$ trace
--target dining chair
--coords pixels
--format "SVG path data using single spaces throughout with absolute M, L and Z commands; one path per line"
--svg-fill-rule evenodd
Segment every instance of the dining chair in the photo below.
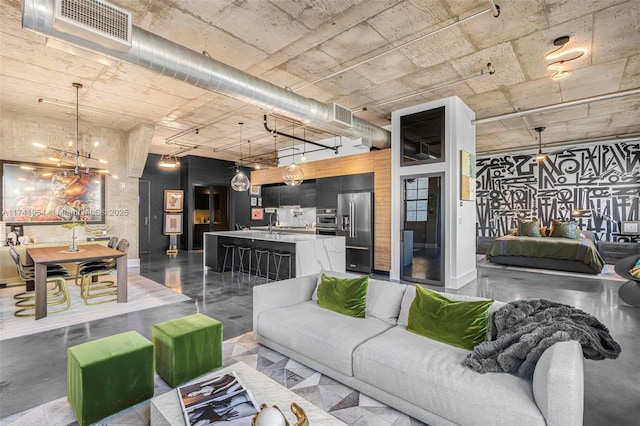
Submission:
M 76 285 L 80 285 L 80 276 L 79 272 L 82 268 L 86 268 L 92 266 L 100 266 L 104 264 L 105 260 L 100 260 L 96 261 L 92 261 L 82 262 L 78 263 L 75 277 L 74 281 Z M 117 246 L 118 241 L 118 237 L 112 236 L 109 240 L 107 247 L 115 249 Z
M 66 280 L 72 277 L 65 268 L 60 265 L 52 265 L 55 267 L 47 270 L 47 283 L 54 282 L 55 286 L 47 291 L 47 306 L 64 305 L 56 309 L 48 311 L 50 313 L 62 312 L 68 309 L 71 305 Z M 14 316 L 19 317 L 26 317 L 35 316 L 35 291 L 27 291 L 15 295 L 14 298 L 19 300 L 14 305 L 20 309 L 14 312 Z M 20 278 L 26 281 L 35 280 L 35 272 L 27 267 L 26 269 L 21 260 L 18 252 L 12 246 L 9 250 L 10 255 L 16 266 Z
M 106 280 L 100 281 L 99 276 L 112 274 L 116 272 L 116 259 L 112 258 L 101 261 L 97 261 L 91 265 L 86 266 L 78 269 L 78 276 L 80 277 L 81 293 L 85 304 L 92 305 L 116 301 L 117 297 L 117 289 L 115 281 L 111 280 Z M 116 246 L 116 250 L 124 252 L 126 254 L 129 247 L 129 243 L 127 239 L 121 239 Z M 92 299 L 101 299 L 96 301 L 89 301 Z

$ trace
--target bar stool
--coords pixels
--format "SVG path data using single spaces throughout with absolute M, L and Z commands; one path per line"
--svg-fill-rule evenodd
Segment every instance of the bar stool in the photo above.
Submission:
M 281 262 L 283 257 L 287 257 L 289 262 L 288 278 L 290 279 L 291 277 L 291 258 L 292 254 L 288 253 L 274 252 L 273 254 L 274 258 L 274 262 L 276 266 L 276 280 L 280 280 L 280 276 L 279 274 Z
M 243 259 L 246 252 L 249 251 L 248 258 L 249 261 L 248 270 L 249 275 L 251 272 L 251 247 L 238 247 L 240 265 L 239 268 L 239 272 L 243 273 L 245 272 Z
M 267 283 L 269 279 L 269 270 L 270 256 L 271 252 L 269 250 L 256 248 L 255 251 L 256 261 L 257 263 L 255 276 L 261 276 L 261 258 L 263 254 L 266 254 L 266 273 Z
M 232 263 L 230 268 L 233 274 L 234 269 L 235 251 L 235 245 L 231 244 L 222 244 L 222 247 L 225 248 L 225 254 L 223 262 L 223 267 L 221 271 L 223 274 L 225 271 L 226 266 L 227 268 L 227 261 L 229 250 L 230 249 L 231 249 L 232 259 Z

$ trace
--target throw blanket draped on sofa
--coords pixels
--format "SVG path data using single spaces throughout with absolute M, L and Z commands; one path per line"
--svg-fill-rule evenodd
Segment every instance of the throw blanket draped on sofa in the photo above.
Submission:
M 512 301 L 491 314 L 489 321 L 488 340 L 475 347 L 473 352 L 466 357 L 465 365 L 481 373 L 490 372 L 506 372 L 531 381 L 536 363 L 544 351 L 558 341 L 576 340 L 580 342 L 586 359 L 601 360 L 607 358 L 616 359 L 621 351 L 620 345 L 613 339 L 605 325 L 591 315 L 571 306 L 542 299 Z

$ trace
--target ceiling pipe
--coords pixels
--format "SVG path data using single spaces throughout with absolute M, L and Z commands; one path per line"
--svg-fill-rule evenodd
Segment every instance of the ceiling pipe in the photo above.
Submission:
M 324 127 L 331 128 L 333 132 L 353 139 L 362 138 L 369 141 L 377 148 L 386 148 L 390 146 L 390 133 L 380 127 L 354 116 L 352 128 L 343 128 L 330 125 L 331 107 L 324 103 L 297 94 L 263 80 L 137 27 L 133 26 L 131 32 L 131 48 L 125 52 L 114 50 L 55 29 L 53 25 L 55 6 L 54 0 L 23 0 L 22 11 L 22 26 L 27 29 L 137 65 L 164 76 L 168 76 L 206 90 L 211 91 L 306 122 L 314 122 Z
M 267 115 L 264 115 L 263 122 L 265 130 L 266 130 L 272 134 L 277 134 L 277 135 L 286 137 L 307 143 L 327 149 L 333 150 L 335 154 L 338 154 L 338 148 L 329 146 L 301 138 L 294 135 L 290 135 L 285 133 L 280 132 L 274 129 L 270 129 L 268 126 Z
M 547 112 L 582 105 L 588 103 L 603 101 L 634 95 L 640 94 L 640 88 L 622 91 L 575 100 L 561 103 L 544 106 L 501 115 L 472 120 L 471 123 L 475 125 L 487 123 L 526 116 L 531 114 Z

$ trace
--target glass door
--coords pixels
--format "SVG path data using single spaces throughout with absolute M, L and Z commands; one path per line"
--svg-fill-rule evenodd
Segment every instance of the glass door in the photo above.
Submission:
M 401 279 L 407 281 L 437 285 L 444 285 L 443 275 L 444 269 L 442 240 L 444 240 L 442 230 L 443 174 L 424 174 L 420 175 L 403 177 L 402 192 L 402 221 L 401 228 L 402 232 Z

